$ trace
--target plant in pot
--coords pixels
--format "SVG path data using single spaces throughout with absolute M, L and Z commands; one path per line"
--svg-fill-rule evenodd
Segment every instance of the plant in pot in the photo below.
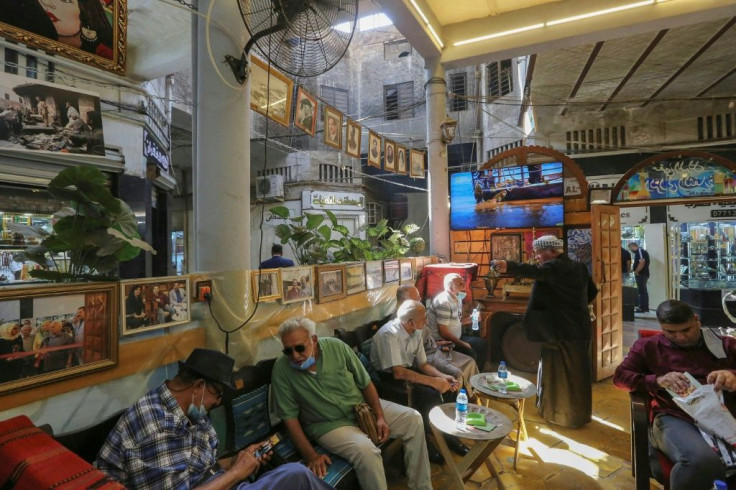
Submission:
M 43 238 L 39 245 L 30 246 L 21 254 L 24 258 L 39 264 L 43 268 L 30 271 L 31 277 L 58 282 L 71 282 L 93 280 L 117 280 L 116 270 L 119 263 L 133 259 L 143 250 L 155 253 L 154 249 L 140 238 L 137 229 L 137 220 L 129 206 L 122 200 L 113 196 L 108 187 L 108 179 L 99 169 L 88 166 L 78 166 L 64 169 L 49 183 L 48 190 L 52 196 L 70 204 L 53 215 L 53 234 L 38 227 L 14 225 L 22 233 Z
M 325 263 L 330 261 L 330 250 L 337 247 L 339 242 L 331 238 L 333 230 L 343 237 L 349 236 L 349 231 L 344 225 L 339 225 L 334 214 L 327 209 L 324 214 L 307 213 L 297 217 L 290 217 L 288 207 L 278 206 L 270 209 L 271 213 L 287 221 L 276 226 L 275 232 L 282 244 L 288 244 L 300 265 L 308 265 Z M 330 225 L 325 223 L 325 219 L 329 219 Z
M 409 238 L 409 235 L 416 233 L 420 228 L 414 224 L 406 224 L 400 229 L 395 229 L 389 226 L 387 220 L 383 219 L 374 226 L 366 228 L 367 239 L 363 240 L 357 237 L 344 237 L 338 240 L 339 249 L 334 253 L 335 260 L 339 262 L 346 261 L 355 261 L 378 260 L 404 257 L 409 250 L 417 253 L 423 251 L 426 245 L 421 237 Z

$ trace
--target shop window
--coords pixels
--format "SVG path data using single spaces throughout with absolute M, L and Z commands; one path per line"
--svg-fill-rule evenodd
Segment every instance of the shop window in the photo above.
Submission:
M 514 88 L 513 83 L 512 59 L 507 59 L 499 62 L 494 62 L 487 65 L 488 93 L 489 97 L 498 97 L 506 95 L 512 92 Z
M 467 99 L 465 98 L 467 91 L 467 75 L 464 71 L 463 73 L 450 74 L 450 90 L 453 94 L 450 99 L 450 111 L 454 112 L 467 110 Z
M 10 48 L 5 48 L 5 72 L 8 73 L 18 75 L 18 62 L 19 56 L 18 52 Z
M 414 92 L 413 81 L 389 85 L 384 85 L 384 111 L 386 120 L 394 120 L 414 117 L 414 107 L 413 100 Z
M 324 104 L 330 105 L 345 114 L 349 114 L 349 90 L 335 87 L 331 87 L 322 85 L 320 88 L 320 96 L 323 102 L 322 107 L 324 111 Z

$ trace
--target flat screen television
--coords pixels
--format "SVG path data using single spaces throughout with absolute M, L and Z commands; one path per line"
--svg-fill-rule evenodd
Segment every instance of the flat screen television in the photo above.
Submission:
M 450 224 L 452 230 L 468 230 L 482 228 L 500 229 L 507 228 L 555 227 L 563 225 L 564 220 L 563 197 L 564 190 L 563 179 L 563 167 L 561 161 L 451 174 L 450 179 Z

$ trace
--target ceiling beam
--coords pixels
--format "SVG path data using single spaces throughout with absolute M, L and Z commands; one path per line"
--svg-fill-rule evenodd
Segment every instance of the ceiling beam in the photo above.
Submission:
M 390 18 L 394 26 L 407 40 L 420 56 L 426 60 L 439 57 L 441 53 L 440 49 L 436 44 L 426 26 L 408 0 L 375 0 L 380 6 L 382 12 Z M 424 0 L 414 0 L 422 10 L 439 36 L 446 45 L 441 26 L 433 12 Z
M 647 105 L 679 76 L 711 46 L 727 31 L 736 23 L 736 17 L 733 17 L 725 24 L 695 53 L 669 78 L 651 95 L 647 99 L 641 106 L 642 107 Z
M 596 58 L 602 48 L 604 43 L 603 41 L 598 41 L 595 45 L 592 50 L 585 65 L 582 70 L 567 100 L 567 102 L 574 98 L 582 85 Z M 567 111 L 567 106 L 562 110 L 561 115 L 565 115 Z
M 611 94 L 606 102 L 600 107 L 599 111 L 603 111 L 613 100 L 623 88 L 628 81 L 641 66 L 654 49 L 659 43 L 669 29 L 664 29 L 659 31 L 652 41 L 649 44 L 619 83 L 618 85 Z
M 736 71 L 736 66 L 734 68 L 730 70 L 725 74 L 712 83 L 695 96 L 697 97 L 695 98 L 704 96 L 708 92 L 717 86 L 726 79 L 733 75 Z

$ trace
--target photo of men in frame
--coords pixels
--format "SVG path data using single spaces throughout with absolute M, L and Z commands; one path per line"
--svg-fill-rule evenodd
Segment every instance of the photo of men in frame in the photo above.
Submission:
M 389 171 L 396 172 L 396 143 L 393 141 L 385 139 L 384 142 L 384 169 Z
M 314 136 L 316 127 L 317 113 L 317 102 L 315 98 L 310 95 L 300 87 L 299 88 L 297 93 L 296 112 L 294 119 L 294 126 L 302 130 L 309 135 Z
M 408 174 L 407 156 L 407 148 L 401 145 L 397 145 L 396 153 L 397 157 L 397 173 L 402 174 Z
M 381 137 L 376 133 L 370 130 L 369 135 L 368 164 L 369 165 L 381 169 Z
M 323 138 L 326 145 L 339 149 L 342 149 L 342 125 L 343 117 L 342 113 L 331 107 L 327 106 L 324 112 L 324 131 Z
M 347 125 L 346 140 L 345 151 L 347 155 L 356 158 L 360 158 L 361 146 L 361 136 L 362 128 L 360 124 L 348 118 Z

